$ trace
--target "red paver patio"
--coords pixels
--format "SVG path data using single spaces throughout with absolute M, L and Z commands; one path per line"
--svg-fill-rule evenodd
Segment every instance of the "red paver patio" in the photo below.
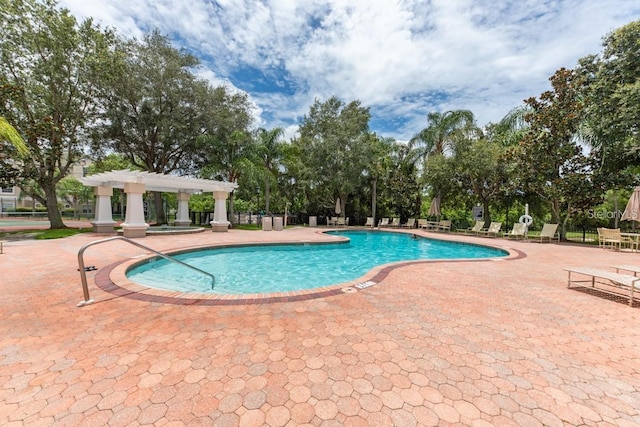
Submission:
M 417 232 L 445 239 L 487 243 L 511 250 L 511 259 L 476 262 L 428 262 L 376 269 L 362 279 L 383 278 L 372 287 L 291 302 L 269 302 L 257 298 L 249 304 L 220 305 L 163 303 L 161 298 L 145 300 L 96 286 L 94 279 L 101 271 L 88 273 L 93 304 L 80 308 L 75 305 L 83 299 L 77 264 L 77 252 L 82 245 L 105 236 L 86 234 L 60 240 L 7 242 L 0 258 L 0 425 L 209 425 L 240 426 L 347 425 L 600 426 L 640 426 L 640 303 L 630 308 L 625 299 L 582 288 L 567 289 L 564 267 L 585 265 L 603 267 L 615 264 L 640 264 L 640 254 L 616 252 L 571 244 L 546 244 Z M 316 229 L 296 228 L 269 232 L 237 231 L 177 236 L 151 236 L 139 241 L 159 250 L 238 242 L 331 240 Z M 138 248 L 116 241 L 88 248 L 85 263 L 103 269 L 145 253 Z M 115 266 L 110 276 L 118 283 Z

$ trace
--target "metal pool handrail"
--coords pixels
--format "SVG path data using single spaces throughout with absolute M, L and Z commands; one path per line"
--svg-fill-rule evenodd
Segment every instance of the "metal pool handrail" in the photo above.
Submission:
M 81 247 L 78 253 L 78 261 L 84 297 L 84 300 L 76 305 L 80 307 L 90 304 L 94 302 L 90 297 L 88 287 L 83 256 L 85 250 L 90 247 L 97 244 L 115 240 L 123 240 L 133 245 L 152 252 L 161 257 L 168 260 L 179 264 L 196 271 L 211 278 L 211 289 L 213 289 L 215 284 L 215 279 L 214 275 L 178 260 L 128 238 L 123 236 L 116 236 L 88 243 Z

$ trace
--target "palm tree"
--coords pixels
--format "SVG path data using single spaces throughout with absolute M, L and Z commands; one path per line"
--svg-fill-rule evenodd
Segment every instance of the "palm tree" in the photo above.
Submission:
M 496 137 L 496 142 L 497 142 L 504 146 L 513 146 L 518 144 L 522 139 L 524 135 L 529 129 L 529 124 L 527 121 L 527 116 L 532 113 L 532 109 L 529 106 L 523 105 L 514 108 L 495 125 L 490 136 Z
M 29 150 L 25 142 L 18 132 L 4 117 L 0 116 L 0 141 L 7 141 L 17 150 L 20 155 L 28 155 L 30 151 Z
M 418 149 L 418 152 L 423 160 L 430 155 L 442 155 L 451 149 L 457 135 L 472 129 L 475 120 L 473 113 L 469 110 L 452 110 L 444 113 L 434 112 L 427 114 L 428 126 L 422 130 L 410 140 L 410 147 Z
M 474 125 L 474 114 L 469 110 L 453 110 L 442 113 L 438 112 L 432 112 L 427 115 L 428 121 L 428 126 L 423 129 L 410 140 L 409 147 L 413 152 L 410 154 L 417 162 L 421 160 L 424 166 L 428 157 L 435 155 L 443 155 L 454 150 L 455 142 L 459 136 L 477 131 Z M 440 188 L 433 188 L 433 196 L 437 203 L 441 205 L 442 194 Z
M 263 128 L 257 129 L 257 143 L 256 150 L 259 161 L 259 167 L 263 169 L 265 180 L 265 212 L 270 215 L 270 183 L 272 178 L 278 175 L 279 162 L 282 156 L 282 143 L 280 139 L 284 134 L 283 129 L 277 127 L 268 131 Z
M 371 214 L 373 218 L 373 224 L 376 224 L 377 204 L 377 186 L 378 182 L 383 176 L 387 175 L 391 163 L 390 155 L 395 144 L 395 140 L 391 138 L 384 138 L 379 136 L 374 133 L 370 133 L 365 140 L 369 143 L 370 147 L 368 152 L 370 156 L 370 161 L 365 172 L 370 176 L 372 185 L 371 208 Z
M 30 154 L 30 150 L 24 140 L 18 132 L 5 118 L 0 116 L 0 186 L 13 186 L 22 174 L 24 169 L 21 160 L 25 158 Z

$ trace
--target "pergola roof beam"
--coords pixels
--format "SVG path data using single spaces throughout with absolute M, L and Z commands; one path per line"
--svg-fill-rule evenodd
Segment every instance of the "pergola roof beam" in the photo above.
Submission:
M 145 185 L 145 189 L 150 191 L 169 192 L 177 193 L 180 192 L 191 193 L 224 191 L 228 193 L 233 191 L 239 186 L 235 183 L 194 178 L 182 176 L 177 176 L 154 173 L 139 171 L 133 171 L 127 169 L 100 173 L 78 179 L 85 185 L 93 187 L 104 186 L 109 186 L 115 188 L 124 188 L 124 183 L 141 183 Z

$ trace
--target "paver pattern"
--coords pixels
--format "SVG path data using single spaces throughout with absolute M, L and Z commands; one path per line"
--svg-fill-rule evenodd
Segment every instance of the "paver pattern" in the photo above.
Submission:
M 640 255 L 567 244 L 547 244 L 418 232 L 440 238 L 488 243 L 525 254 L 514 259 L 477 262 L 427 262 L 392 268 L 381 282 L 362 290 L 303 301 L 224 306 L 171 304 L 135 299 L 104 291 L 94 284 L 95 271 L 88 273 L 93 304 L 79 309 L 75 304 L 83 299 L 76 257 L 80 246 L 103 237 L 89 233 L 59 240 L 7 242 L 0 263 L 0 425 L 88 425 L 133 426 L 137 425 L 286 426 L 640 426 L 640 305 L 629 307 L 626 300 L 586 289 L 567 289 L 565 266 L 599 266 L 640 263 Z M 155 249 L 166 250 L 198 245 L 237 242 L 326 240 L 316 229 L 296 228 L 269 232 L 237 231 L 179 236 L 151 236 L 141 241 Z M 91 247 L 86 253 L 86 264 L 101 267 L 145 253 L 120 241 Z

